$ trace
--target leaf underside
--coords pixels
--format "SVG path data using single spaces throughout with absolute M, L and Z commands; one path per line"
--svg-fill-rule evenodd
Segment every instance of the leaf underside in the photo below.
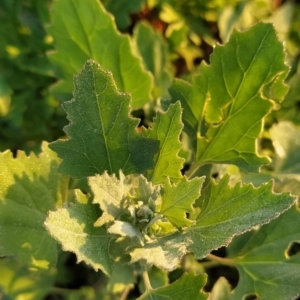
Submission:
M 100 269 L 107 274 L 111 274 L 113 269 L 113 260 L 110 254 L 110 242 L 114 239 L 114 235 L 108 233 L 101 227 L 94 227 L 94 223 L 101 213 L 99 207 L 90 203 L 89 197 L 83 194 L 80 190 L 76 190 L 76 203 L 70 203 L 69 207 L 60 208 L 55 211 L 50 211 L 46 220 L 45 225 L 50 234 L 61 243 L 64 250 L 66 251 L 70 251 L 76 254 L 78 262 L 83 261 L 93 267 L 96 271 Z
M 187 253 L 187 247 L 190 243 L 190 240 L 185 236 L 179 233 L 175 233 L 161 238 L 158 238 L 150 242 L 146 243 L 143 247 L 139 248 L 135 248 L 130 254 L 131 258 L 131 262 L 135 262 L 140 260 L 144 260 L 150 265 L 155 265 L 156 267 L 164 269 L 170 271 L 174 270 L 178 265 L 179 260 Z

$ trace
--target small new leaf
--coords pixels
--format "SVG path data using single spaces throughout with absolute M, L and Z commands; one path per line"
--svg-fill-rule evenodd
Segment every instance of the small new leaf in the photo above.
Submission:
M 118 218 L 123 214 L 127 212 L 128 204 L 129 203 L 125 203 L 127 194 L 130 188 L 127 186 L 127 182 L 122 172 L 120 172 L 119 179 L 116 178 L 115 175 L 109 176 L 106 172 L 102 175 L 97 175 L 88 179 L 89 185 L 94 195 L 93 204 L 99 204 L 101 209 L 103 212 L 101 216 L 95 223 L 94 225 L 99 227 L 108 222 L 113 221 Z
M 271 220 L 277 217 L 294 203 L 296 199 L 288 193 L 276 194 L 272 192 L 273 182 L 271 181 L 255 189 L 252 184 L 239 185 L 239 183 L 232 187 L 229 186 L 229 176 L 225 175 L 216 185 L 213 180 L 201 190 L 201 196 L 195 204 L 202 209 L 196 219 L 196 225 L 187 229 L 187 232 L 193 242 L 189 247 L 190 251 L 194 252 L 197 260 L 205 256 L 214 249 L 216 249 L 222 246 L 227 246 L 231 241 L 233 237 L 251 229 L 255 226 L 267 223 Z
M 117 88 L 111 73 L 106 71 L 99 65 L 90 59 L 84 66 L 80 74 L 74 78 L 75 86 L 74 99 L 65 103 L 64 107 L 67 113 L 70 124 L 64 128 L 70 139 L 66 140 L 59 140 L 51 144 L 50 148 L 57 152 L 63 161 L 59 169 L 61 173 L 70 175 L 76 178 L 81 178 L 91 176 L 95 174 L 101 174 L 107 170 L 109 174 L 118 173 L 121 168 L 125 174 L 138 173 L 143 173 L 148 169 L 153 168 L 153 157 L 158 150 L 159 142 L 143 137 L 135 131 L 139 121 L 129 117 L 129 109 L 130 97 L 128 94 L 120 93 Z
M 88 196 L 84 195 L 80 190 L 76 190 L 76 196 L 77 204 L 70 203 L 69 207 L 60 208 L 55 211 L 50 211 L 45 223 L 46 227 L 52 236 L 60 242 L 65 251 L 70 251 L 76 254 L 78 262 L 83 261 L 87 264 L 91 265 L 96 271 L 100 269 L 107 274 L 111 274 L 113 267 L 113 260 L 110 254 L 110 243 L 115 236 L 106 232 L 103 228 L 94 227 L 94 223 L 101 213 L 99 207 L 91 203 Z
M 183 177 L 179 183 L 175 185 L 172 185 L 169 180 L 166 181 L 164 187 L 164 192 L 162 196 L 162 202 L 161 206 L 160 213 L 167 217 L 170 222 L 177 227 L 191 226 L 194 222 L 186 218 L 186 213 L 193 213 L 193 204 L 200 195 L 200 190 L 202 185 L 204 181 L 204 178 L 195 178 L 189 181 L 186 177 Z
M 162 268 L 166 270 L 171 271 L 175 269 L 178 265 L 178 263 L 183 256 L 183 255 L 187 253 L 187 247 L 191 242 L 187 237 L 178 232 L 173 234 L 151 241 L 147 243 L 142 247 L 134 249 L 130 254 L 132 263 L 141 260 L 145 260 L 148 265 L 154 265 L 159 268 Z
M 108 232 L 112 234 L 115 234 L 126 237 L 136 238 L 142 242 L 143 236 L 136 226 L 134 226 L 128 222 L 120 221 L 116 220 L 108 229 Z
M 178 156 L 178 153 L 182 146 L 182 145 L 179 139 L 183 126 L 181 119 L 182 110 L 179 101 L 174 104 L 170 105 L 169 109 L 164 113 L 158 112 L 154 122 L 153 128 L 149 130 L 143 130 L 143 134 L 145 137 L 160 141 L 159 151 L 154 158 L 155 164 L 154 169 L 149 171 L 147 177 L 155 184 L 163 184 L 168 176 L 172 182 L 178 182 L 182 177 L 180 170 L 183 168 L 184 159 Z
M 178 300 L 187 299 L 200 300 L 204 300 L 208 299 L 208 294 L 201 291 L 204 286 L 206 282 L 207 274 L 202 274 L 195 276 L 191 270 L 189 273 L 185 273 L 176 281 L 166 286 L 160 288 L 147 290 L 142 296 L 137 299 L 140 300 L 161 300 L 166 299 Z
M 159 186 L 155 187 L 150 183 L 141 175 L 137 176 L 131 175 L 126 176 L 120 171 L 118 180 L 115 175 L 109 176 L 106 172 L 102 175 L 97 175 L 88 179 L 89 184 L 94 195 L 93 204 L 99 204 L 103 212 L 100 218 L 95 222 L 94 226 L 101 226 L 106 223 L 117 220 L 126 213 L 128 216 L 132 215 L 133 219 L 136 217 L 135 212 L 130 209 L 136 209 L 135 205 L 138 205 L 139 201 L 149 206 L 149 199 L 155 200 L 159 195 Z

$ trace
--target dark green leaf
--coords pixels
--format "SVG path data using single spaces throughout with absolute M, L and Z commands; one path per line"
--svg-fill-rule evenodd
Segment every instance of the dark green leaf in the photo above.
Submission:
M 81 73 L 75 77 L 75 86 L 74 99 L 65 103 L 64 107 L 67 112 L 70 124 L 64 129 L 70 138 L 69 140 L 60 140 L 51 144 L 51 149 L 55 150 L 62 159 L 64 160 L 59 169 L 63 174 L 67 174 L 77 178 L 81 178 L 91 176 L 95 174 L 101 174 L 107 170 L 109 174 L 118 173 L 121 168 L 125 174 L 138 173 L 142 173 L 153 167 L 153 158 L 158 149 L 158 142 L 153 140 L 142 137 L 136 130 L 138 123 L 138 119 L 132 119 L 129 115 L 129 111 L 130 95 L 119 92 L 116 86 L 111 73 L 106 71 L 98 64 L 90 60 L 85 65 Z
M 57 52 L 51 54 L 49 57 L 58 67 L 57 76 L 63 80 L 53 88 L 54 93 L 61 99 L 67 100 L 70 96 L 73 89 L 73 75 L 78 73 L 86 61 L 91 58 L 99 63 L 106 69 L 112 72 L 118 86 L 122 92 L 127 92 L 132 94 L 132 107 L 135 109 L 143 106 L 146 102 L 150 100 L 150 93 L 152 85 L 152 77 L 143 69 L 140 59 L 132 54 L 132 51 L 129 37 L 120 35 L 116 28 L 113 20 L 111 16 L 105 12 L 101 3 L 97 0 L 61 0 L 55 1 L 52 13 L 53 23 L 48 30 L 53 37 Z
M 167 286 L 159 288 L 146 291 L 142 296 L 137 299 L 142 300 L 178 300 L 187 299 L 200 300 L 204 300 L 208 298 L 208 294 L 201 291 L 204 286 L 206 282 L 206 274 L 202 274 L 197 276 L 194 275 L 192 271 L 188 273 L 185 273 L 176 281 Z
M 237 237 L 229 247 L 229 254 L 236 264 L 239 271 L 240 277 L 238 285 L 234 290 L 231 299 L 241 300 L 245 295 L 254 294 L 261 300 L 278 299 L 295 299 L 300 293 L 299 283 L 300 279 L 300 260 L 299 247 L 300 235 L 299 231 L 300 225 L 300 213 L 294 206 L 275 220 L 257 230 L 247 233 L 245 236 Z M 298 245 L 298 252 L 292 252 L 294 245 Z
M 102 0 L 103 3 L 106 9 L 114 15 L 116 23 L 119 29 L 125 29 L 131 24 L 130 15 L 130 14 L 134 13 L 138 13 L 141 10 L 143 2 L 145 2 L 145 0 L 128 0 L 122 1 L 108 0 Z
M 136 27 L 134 33 L 134 37 L 138 51 L 143 59 L 146 69 L 152 73 L 154 77 L 154 89 L 153 93 L 155 98 L 169 98 L 168 88 L 170 87 L 173 73 L 172 68 L 171 62 L 169 56 L 168 46 L 162 35 L 157 32 L 147 23 L 141 22 Z
M 193 252 L 197 258 L 201 258 L 205 256 L 214 249 L 228 245 L 231 241 L 233 237 L 251 229 L 252 227 L 266 223 L 279 216 L 282 212 L 286 210 L 295 202 L 295 198 L 286 193 L 282 194 L 276 194 L 272 192 L 272 181 L 255 188 L 250 184 L 239 185 L 239 183 L 232 187 L 229 186 L 229 176 L 225 175 L 216 185 L 212 180 L 201 192 L 201 196 L 195 204 L 202 209 L 196 219 L 196 225 L 187 229 L 188 232 L 193 242 L 188 248 Z

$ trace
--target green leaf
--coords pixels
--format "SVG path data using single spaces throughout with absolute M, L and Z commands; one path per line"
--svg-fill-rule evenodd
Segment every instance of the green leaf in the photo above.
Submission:
M 134 39 L 139 53 L 143 59 L 144 64 L 147 70 L 148 70 L 153 74 L 154 78 L 154 89 L 153 93 L 155 98 L 169 98 L 168 88 L 170 87 L 173 75 L 171 62 L 169 57 L 169 53 L 168 46 L 162 35 L 154 29 L 151 25 L 144 22 L 140 22 L 135 28 L 134 33 Z
M 195 178 L 189 181 L 186 177 L 183 177 L 181 181 L 176 185 L 172 185 L 169 180 L 166 181 L 164 187 L 164 193 L 162 197 L 162 202 L 161 206 L 160 213 L 167 217 L 170 222 L 174 225 L 178 227 L 191 226 L 194 222 L 186 218 L 186 213 L 193 213 L 193 207 L 192 205 L 195 201 L 200 195 L 200 190 L 202 185 L 204 181 L 204 178 Z
M 96 271 L 100 269 L 107 274 L 111 274 L 113 267 L 113 260 L 110 254 L 110 242 L 115 238 L 113 234 L 109 234 L 102 228 L 94 227 L 94 223 L 101 213 L 99 207 L 90 203 L 89 196 L 84 195 L 80 190 L 76 190 L 76 196 L 77 204 L 70 203 L 69 207 L 60 208 L 55 211 L 50 211 L 45 223 L 45 225 L 51 235 L 61 243 L 64 250 L 66 251 L 70 251 L 76 254 L 78 262 L 84 261 L 87 264 L 92 266 Z
M 183 167 L 184 159 L 178 156 L 180 150 L 182 145 L 179 139 L 183 126 L 181 119 L 182 110 L 179 101 L 175 104 L 170 106 L 167 112 L 163 113 L 158 112 L 154 122 L 153 128 L 149 130 L 143 130 L 143 134 L 145 137 L 160 141 L 159 152 L 154 156 L 155 165 L 153 170 L 148 171 L 147 176 L 154 184 L 163 184 L 168 176 L 172 182 L 178 182 L 183 177 L 180 171 Z
M 20 266 L 16 261 L 11 258 L 0 258 L 0 268 L 1 272 L 0 281 L 0 291 L 1 299 L 5 300 L 6 299 L 12 300 L 16 299 L 37 300 L 44 299 L 50 291 L 54 283 L 55 277 L 55 273 L 53 269 L 48 274 L 43 274 L 28 270 L 28 268 Z
M 237 266 L 240 276 L 239 282 L 232 295 L 231 299 L 243 299 L 244 295 L 255 294 L 257 298 L 262 300 L 273 299 L 294 299 L 299 296 L 300 266 L 300 257 L 299 252 L 296 254 L 290 252 L 294 242 L 299 246 L 300 235 L 299 231 L 300 225 L 300 215 L 297 209 L 293 207 L 278 218 L 268 224 L 263 226 L 258 230 L 254 230 L 246 235 L 236 238 L 229 247 L 229 254 Z
M 210 66 L 202 64 L 200 68 L 200 75 L 193 80 L 193 89 L 181 82 L 177 82 L 174 90 L 182 97 L 188 96 L 187 103 L 183 105 L 183 109 L 189 104 L 191 112 L 183 115 L 183 122 L 191 125 L 189 131 L 196 131 L 196 120 L 198 120 L 197 132 L 196 167 L 205 163 L 219 163 L 234 164 L 246 172 L 257 172 L 260 166 L 269 162 L 267 158 L 258 156 L 256 149 L 256 140 L 261 132 L 263 118 L 274 108 L 274 101 L 281 102 L 289 89 L 283 82 L 289 69 L 284 63 L 285 56 L 282 45 L 278 40 L 271 24 L 259 23 L 246 32 L 241 33 L 234 31 L 228 43 L 224 46 L 216 46 L 210 60 Z M 180 91 L 182 85 L 184 90 Z M 175 98 L 172 102 L 179 100 Z
M 205 286 L 207 275 L 205 274 L 201 274 L 197 276 L 194 275 L 192 271 L 188 273 L 185 273 L 176 281 L 167 286 L 155 289 L 147 290 L 142 296 L 137 299 L 140 300 L 171 300 L 169 299 L 176 300 L 189 299 L 198 300 L 204 300 L 208 298 L 208 295 L 200 290 Z
M 64 128 L 70 139 L 68 140 L 60 140 L 53 143 L 49 146 L 64 160 L 59 169 L 63 174 L 67 174 L 77 178 L 81 178 L 91 176 L 95 174 L 100 174 L 107 170 L 110 174 L 118 173 L 121 168 L 125 174 L 136 173 L 143 173 L 148 169 L 153 167 L 153 156 L 158 150 L 158 142 L 143 137 L 137 133 L 136 128 L 139 120 L 129 117 L 129 110 L 130 96 L 119 92 L 116 86 L 111 73 L 106 71 L 99 65 L 90 59 L 85 65 L 81 73 L 75 77 L 75 86 L 74 99 L 65 103 L 64 107 L 67 112 L 70 124 Z
M 270 112 L 274 105 L 272 101 L 282 101 L 288 89 L 283 82 L 289 69 L 284 63 L 285 56 L 282 45 L 277 39 L 275 31 L 271 24 L 260 23 L 244 33 L 233 32 L 229 41 L 224 47 L 217 46 L 211 58 L 211 66 L 202 65 L 198 84 L 205 83 L 203 97 L 209 99 L 205 112 L 205 121 L 210 125 L 204 137 L 198 138 L 197 149 L 197 161 L 202 163 L 206 162 L 235 164 L 246 172 L 257 171 L 260 166 L 269 162 L 266 158 L 259 157 L 256 152 L 256 139 L 261 131 L 263 118 Z
M 162 287 L 169 284 L 168 272 L 162 269 L 156 268 L 157 267 L 153 267 L 148 271 L 147 271 L 149 278 L 150 283 L 152 288 L 155 289 Z M 143 280 L 139 282 L 139 289 L 141 293 L 144 293 L 146 290 L 146 288 Z
M 136 276 L 134 268 L 130 265 L 126 264 L 123 264 L 119 262 L 116 262 L 111 276 L 108 283 L 107 288 L 107 290 L 113 294 L 121 293 L 125 288 L 129 286 L 133 288 L 136 281 Z
M 249 8 L 249 3 L 251 6 L 251 2 L 249 2 L 243 1 L 234 6 L 227 6 L 227 5 L 223 8 L 221 13 L 218 19 L 218 25 L 220 37 L 223 42 L 227 42 L 234 28 L 238 28 L 243 29 L 241 28 L 245 27 L 238 23 L 243 21 L 243 13 L 248 12 L 246 11 L 252 8 Z M 247 26 L 249 26 L 251 22 L 252 21 L 248 22 Z M 244 19 L 246 19 L 245 16 Z
M 296 125 L 300 125 L 300 119 L 298 105 L 298 101 L 300 97 L 300 70 L 287 82 L 290 87 L 289 91 L 281 105 L 280 109 L 276 111 L 274 111 L 274 116 L 281 121 L 287 120 L 291 121 Z
M 89 178 L 89 183 L 94 195 L 93 204 L 99 204 L 103 212 L 100 218 L 95 222 L 95 226 L 101 226 L 106 223 L 117 220 L 124 214 L 132 215 L 130 208 L 134 209 L 134 204 L 137 204 L 139 200 L 144 204 L 148 204 L 149 199 L 155 200 L 159 194 L 159 187 L 155 187 L 145 179 L 142 175 L 137 176 L 129 175 L 126 178 L 120 170 L 119 180 L 114 175 L 110 176 L 106 173 Z
M 127 203 L 125 203 L 127 194 L 131 188 L 127 186 L 127 181 L 122 172 L 120 172 L 119 179 L 116 178 L 115 175 L 109 176 L 106 172 L 102 175 L 97 175 L 88 179 L 89 185 L 94 195 L 93 204 L 99 204 L 101 209 L 103 212 L 101 216 L 95 223 L 94 225 L 99 227 L 103 225 L 108 222 L 113 221 L 121 216 L 127 212 Z
M 274 169 L 271 175 L 276 179 L 276 183 L 275 187 L 277 192 L 283 192 L 288 191 L 294 195 L 298 196 L 298 200 L 299 202 L 300 190 L 300 167 L 299 163 L 300 155 L 300 129 L 296 126 L 289 122 L 282 122 L 273 125 L 270 130 L 270 136 L 272 140 L 275 152 L 274 163 Z
M 223 277 L 220 277 L 214 285 L 212 290 L 209 296 L 209 300 L 229 300 L 230 296 L 231 289 L 229 284 L 227 280 Z
M 115 234 L 126 237 L 136 238 L 142 241 L 143 237 L 143 236 L 139 230 L 138 229 L 138 228 L 131 224 L 127 222 L 117 220 L 108 228 L 108 232 L 112 234 Z
M 269 131 L 275 152 L 275 154 L 273 158 L 272 169 L 268 168 L 264 173 L 253 173 L 243 174 L 242 178 L 243 182 L 250 182 L 255 185 L 257 185 L 273 178 L 275 179 L 275 185 L 274 190 L 277 192 L 288 192 L 299 197 L 300 195 L 300 166 L 299 162 L 300 158 L 300 128 L 287 121 L 282 121 L 272 126 Z
M 204 107 L 205 101 L 200 101 L 204 99 L 199 99 L 199 93 L 200 95 L 204 92 L 201 92 L 201 84 L 199 87 L 196 81 L 198 77 L 193 77 L 193 85 L 180 79 L 174 79 L 172 85 L 169 90 L 171 100 L 166 101 L 161 104 L 165 106 L 170 102 L 175 102 L 179 99 L 183 109 L 182 118 L 184 125 L 184 130 L 189 137 L 191 142 L 194 149 L 192 150 L 196 150 L 197 138 L 197 133 L 199 129 L 200 120 L 201 120 Z
M 48 29 L 49 33 L 53 36 L 55 45 L 57 52 L 51 54 L 49 57 L 58 68 L 57 74 L 62 80 L 59 84 L 55 86 L 53 91 L 57 97 L 65 100 L 69 98 L 73 89 L 73 84 L 72 79 L 74 74 L 78 73 L 86 61 L 91 58 L 101 64 L 105 69 L 109 70 L 113 73 L 117 84 L 121 91 L 131 93 L 133 101 L 131 106 L 135 109 L 143 106 L 150 98 L 150 94 L 152 83 L 151 75 L 146 72 L 142 66 L 141 61 L 138 57 L 134 56 L 131 48 L 129 36 L 120 35 L 116 28 L 112 17 L 106 13 L 100 1 L 96 0 L 60 0 L 55 2 L 52 14 L 53 24 Z
M 102 0 L 103 3 L 106 9 L 114 15 L 116 23 L 119 29 L 125 29 L 131 24 L 130 15 L 130 14 L 137 13 L 141 10 L 143 2 L 145 2 L 145 0 L 130 0 L 124 1 L 106 0 Z
M 171 271 L 177 267 L 179 262 L 183 255 L 187 253 L 187 247 L 191 242 L 187 237 L 178 232 L 173 234 L 147 242 L 144 246 L 139 248 L 135 248 L 130 254 L 131 258 L 131 262 L 136 262 L 140 260 L 145 260 L 148 265 L 155 265 L 156 267 Z
M 225 175 L 216 185 L 213 180 L 202 189 L 201 195 L 196 204 L 201 210 L 196 219 L 196 225 L 186 230 L 194 244 L 189 246 L 189 250 L 193 252 L 198 259 L 203 257 L 213 250 L 229 244 L 234 236 L 249 230 L 255 226 L 267 223 L 271 220 L 279 216 L 279 214 L 288 209 L 295 202 L 295 198 L 286 193 L 282 194 L 276 194 L 272 192 L 273 181 L 261 185 L 259 188 L 254 188 L 252 184 L 244 185 L 237 184 L 231 188 L 229 185 L 229 175 Z
M 57 167 L 60 161 L 54 152 L 49 149 L 45 142 L 42 146 L 42 153 L 38 156 L 31 154 L 28 156 L 23 152 L 19 151 L 15 159 L 10 151 L 0 153 L 0 256 L 14 256 L 23 264 L 29 267 L 33 270 L 48 270 L 57 263 L 57 243 L 48 233 L 43 226 L 47 212 L 63 202 L 66 198 L 68 183 L 68 178 L 61 176 L 57 171 Z
M 300 180 L 300 129 L 291 123 L 289 122 L 280 122 L 280 123 L 273 125 L 270 131 L 270 135 L 272 140 L 276 155 L 275 160 L 275 167 L 274 172 L 280 176 L 285 176 L 290 178 L 288 179 L 297 178 Z

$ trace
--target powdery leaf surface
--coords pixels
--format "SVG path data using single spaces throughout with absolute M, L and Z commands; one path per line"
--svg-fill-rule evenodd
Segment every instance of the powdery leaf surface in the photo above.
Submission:
M 146 260 L 148 265 L 155 265 L 156 267 L 171 271 L 175 269 L 183 255 L 187 253 L 187 247 L 191 242 L 187 237 L 178 232 L 176 233 L 147 242 L 143 247 L 139 248 L 135 248 L 130 254 L 131 258 L 131 262 L 135 262 L 141 260 Z
M 101 217 L 95 222 L 95 226 L 101 226 L 106 223 L 117 219 L 126 212 L 125 202 L 126 200 L 126 196 L 130 188 L 127 186 L 127 182 L 125 176 L 120 172 L 120 179 L 117 179 L 114 175 L 110 176 L 105 172 L 103 175 L 97 175 L 88 179 L 89 184 L 93 192 L 94 196 L 93 203 L 95 204 L 99 204 L 102 211 Z
M 153 166 L 153 158 L 158 149 L 158 141 L 148 139 L 137 133 L 136 128 L 139 122 L 138 119 L 134 119 L 129 116 L 129 109 L 130 97 L 128 94 L 120 93 L 117 88 L 111 73 L 106 71 L 94 61 L 89 60 L 84 66 L 80 74 L 74 78 L 75 86 L 74 98 L 70 101 L 64 103 L 64 109 L 66 110 L 70 124 L 64 128 L 69 137 L 69 140 L 58 140 L 50 145 L 51 149 L 57 152 L 63 161 L 59 169 L 63 174 L 67 174 L 77 178 L 81 178 L 91 176 L 95 174 L 102 174 L 106 169 L 109 174 L 118 173 L 121 168 L 125 174 L 134 173 L 142 173 Z
M 104 228 L 94 227 L 94 223 L 101 213 L 99 207 L 91 203 L 88 196 L 84 195 L 80 190 L 76 190 L 76 203 L 71 203 L 66 207 L 57 209 L 56 211 L 50 211 L 45 223 L 46 228 L 53 237 L 61 243 L 64 250 L 75 253 L 79 262 L 83 261 L 87 264 L 92 266 L 96 271 L 100 269 L 107 274 L 111 274 L 113 269 L 113 260 L 110 254 L 110 243 L 115 236 L 106 232 Z
M 146 204 L 150 198 L 154 200 L 156 199 L 159 193 L 159 187 L 155 187 L 150 183 L 141 175 L 137 176 L 131 175 L 125 177 L 123 173 L 120 171 L 119 179 L 112 175 L 110 176 L 106 173 L 89 178 L 88 182 L 94 195 L 93 203 L 98 204 L 103 212 L 101 216 L 95 223 L 95 226 L 101 226 L 106 223 L 119 219 L 124 214 L 130 214 L 129 207 L 133 202 L 141 201 Z

